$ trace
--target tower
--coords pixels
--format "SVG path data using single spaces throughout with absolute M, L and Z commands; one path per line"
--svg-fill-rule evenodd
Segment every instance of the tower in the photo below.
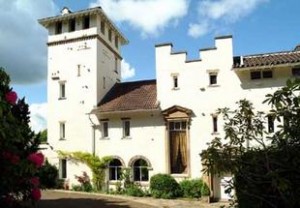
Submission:
M 58 16 L 51 17 L 40 19 L 38 22 L 48 30 L 48 94 L 48 141 L 54 150 L 94 152 L 93 141 L 93 129 L 89 114 L 113 85 L 121 80 L 120 64 L 122 59 L 120 52 L 121 46 L 128 43 L 126 39 L 122 34 L 106 15 L 100 7 L 93 8 L 74 12 L 65 7 Z

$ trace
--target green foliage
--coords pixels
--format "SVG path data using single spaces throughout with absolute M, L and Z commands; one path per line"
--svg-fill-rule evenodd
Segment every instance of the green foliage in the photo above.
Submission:
M 141 197 L 145 196 L 145 194 L 140 185 L 138 184 L 133 183 L 129 185 L 128 185 L 125 190 L 125 194 L 131 196 Z
M 210 190 L 207 184 L 205 183 L 203 183 L 201 189 L 201 195 L 204 196 L 209 196 L 210 194 Z
M 157 174 L 153 176 L 152 176 L 150 180 L 150 190 L 153 197 L 157 198 L 161 198 L 170 199 L 175 198 L 181 196 L 182 193 L 181 192 L 180 187 L 176 180 L 171 176 L 167 174 Z
M 183 196 L 183 197 L 190 198 L 200 198 L 201 196 L 201 190 L 203 185 L 203 181 L 200 179 L 193 179 L 189 180 L 184 180 L 179 183 Z
M 288 80 L 286 86 L 271 94 L 266 95 L 267 99 L 263 102 L 269 104 L 271 109 L 270 114 L 278 121 L 283 124 L 277 126 L 277 131 L 272 134 L 267 133 L 264 126 L 266 115 L 261 112 L 254 112 L 252 105 L 249 101 L 243 100 L 239 101 L 237 110 L 231 111 L 226 108 L 219 111 L 223 116 L 225 121 L 224 129 L 226 136 L 224 141 L 219 138 L 214 139 L 206 150 L 201 153 L 205 167 L 204 171 L 213 174 L 231 173 L 235 176 L 233 182 L 229 187 L 227 191 L 229 192 L 231 188 L 235 188 L 236 198 L 235 205 L 238 207 L 254 208 L 255 207 L 300 207 L 300 174 L 299 170 L 300 162 L 300 110 L 299 106 L 300 100 L 300 80 Z
M 58 185 L 58 171 L 57 167 L 49 163 L 48 160 L 46 160 L 44 165 L 40 168 L 40 170 L 38 174 L 39 178 L 40 178 L 41 188 L 47 189 L 56 188 Z
M 68 152 L 58 151 L 58 154 L 60 158 L 65 158 L 86 164 L 90 169 L 92 173 L 92 182 L 94 187 L 96 191 L 100 191 L 101 190 L 104 183 L 105 177 L 105 170 L 108 164 L 111 160 L 111 158 L 110 157 L 106 157 L 100 158 L 97 156 L 90 153 L 77 151 L 78 152 Z
M 29 108 L 24 99 L 18 99 L 16 94 L 9 85 L 10 81 L 9 77 L 5 72 L 3 68 L 0 68 L 0 165 L 1 169 L 0 174 L 0 207 L 18 207 L 23 203 L 33 202 L 40 198 L 39 181 L 35 176 L 38 175 L 40 165 L 43 160 L 43 155 L 35 153 L 39 150 L 40 139 L 40 135 L 35 135 L 29 125 L 30 118 L 29 115 Z
M 46 143 L 47 141 L 47 129 L 46 129 L 40 132 L 40 139 L 41 143 Z

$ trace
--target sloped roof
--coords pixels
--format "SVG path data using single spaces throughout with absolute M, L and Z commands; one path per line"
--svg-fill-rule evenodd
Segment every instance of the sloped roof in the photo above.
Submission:
M 145 110 L 156 109 L 158 108 L 157 97 L 156 84 L 156 80 L 146 80 L 142 81 L 128 82 L 120 83 L 116 83 L 112 88 L 99 103 L 96 111 L 101 112 L 123 111 L 136 110 Z
M 240 56 L 234 57 L 234 64 L 233 68 L 239 68 L 256 67 L 271 66 L 285 64 L 295 64 L 299 63 L 300 65 L 300 51 L 298 50 L 293 50 L 295 51 L 290 51 L 271 53 L 260 54 L 254 55 L 244 56 Z

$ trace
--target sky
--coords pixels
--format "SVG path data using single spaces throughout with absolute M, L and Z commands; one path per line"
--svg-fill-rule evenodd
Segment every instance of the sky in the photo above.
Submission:
M 47 85 L 46 81 L 47 67 L 47 31 L 36 21 L 41 18 L 58 15 L 63 7 L 68 7 L 71 11 L 75 11 L 100 6 L 128 39 L 130 43 L 122 48 L 122 81 L 128 81 L 150 79 L 155 79 L 155 45 L 162 43 L 173 43 L 173 51 L 188 51 L 188 59 L 199 59 L 199 48 L 214 47 L 214 37 L 233 34 L 233 55 L 243 55 L 292 50 L 300 43 L 300 19 L 298 15 L 300 6 L 300 0 L 169 0 L 38 0 L 0 0 L 0 67 L 4 67 L 6 71 L 11 77 L 11 85 L 20 98 L 25 97 L 27 102 L 30 106 L 31 116 L 31 127 L 37 132 L 46 128 L 47 120 Z

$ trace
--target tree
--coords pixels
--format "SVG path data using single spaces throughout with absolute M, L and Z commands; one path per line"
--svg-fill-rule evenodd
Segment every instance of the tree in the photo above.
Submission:
M 266 95 L 267 98 L 264 103 L 268 103 L 271 109 L 270 114 L 273 118 L 284 124 L 278 125 L 278 130 L 272 134 L 268 134 L 265 128 L 265 121 L 267 115 L 261 112 L 255 112 L 253 106 L 249 101 L 243 100 L 239 101 L 237 110 L 231 111 L 227 108 L 219 109 L 225 120 L 224 130 L 226 135 L 224 139 L 216 138 L 211 142 L 206 150 L 201 153 L 205 166 L 204 171 L 214 175 L 218 175 L 229 172 L 233 174 L 234 178 L 233 182 L 228 187 L 228 191 L 234 187 L 236 199 L 232 205 L 238 207 L 300 207 L 300 173 L 299 169 L 300 163 L 300 144 L 299 140 L 300 134 L 300 107 L 299 109 L 300 98 L 299 94 L 300 88 L 300 80 L 289 81 L 286 86 L 276 91 L 275 93 Z
M 46 143 L 47 141 L 47 129 L 46 129 L 42 131 L 41 130 L 40 135 L 41 143 Z
M 35 135 L 29 126 L 30 117 L 29 116 L 28 106 L 25 102 L 25 99 L 18 99 L 16 93 L 9 86 L 10 80 L 9 76 L 5 73 L 4 69 L 0 67 L 0 165 L 1 169 L 0 174 L 0 207 L 20 207 L 31 202 L 33 203 L 41 198 L 41 193 L 39 187 L 39 178 L 36 176 L 43 163 L 44 157 L 41 153 L 38 153 L 40 141 L 40 135 Z
M 96 190 L 101 190 L 105 179 L 105 168 L 106 170 L 108 164 L 111 160 L 111 158 L 109 157 L 105 157 L 101 158 L 98 156 L 94 155 L 90 153 L 77 151 L 78 152 L 70 152 L 58 151 L 58 154 L 60 158 L 67 158 L 76 162 L 80 162 L 88 166 L 90 169 L 92 173 L 92 179 L 93 185 Z

